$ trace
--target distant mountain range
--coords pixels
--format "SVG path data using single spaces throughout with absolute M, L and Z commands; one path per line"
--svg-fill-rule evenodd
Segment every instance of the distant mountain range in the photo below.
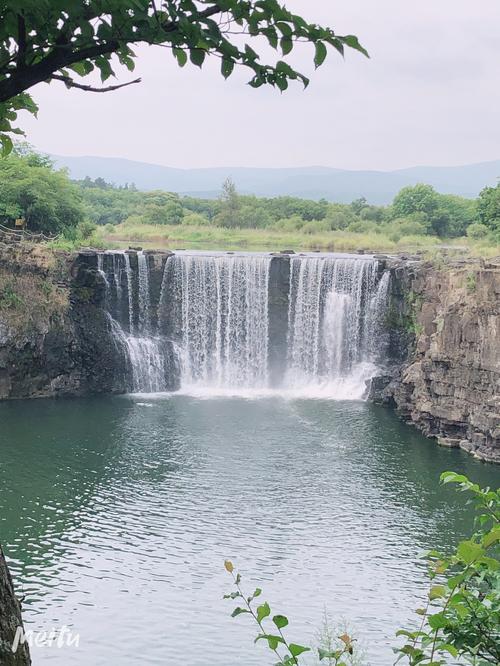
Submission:
M 415 167 L 391 171 L 357 171 L 323 167 L 269 168 L 251 168 L 239 167 L 192 169 L 180 169 L 117 158 L 83 156 L 79 157 L 52 156 L 58 166 L 68 168 L 72 178 L 77 179 L 101 177 L 107 181 L 120 185 L 133 183 L 141 190 L 159 189 L 209 198 L 218 196 L 223 181 L 230 175 L 240 193 L 268 196 L 289 195 L 317 200 L 323 198 L 332 201 L 347 203 L 364 196 L 372 204 L 388 204 L 402 187 L 420 182 L 431 184 L 440 192 L 475 197 L 485 185 L 495 186 L 500 176 L 500 160 L 454 167 Z

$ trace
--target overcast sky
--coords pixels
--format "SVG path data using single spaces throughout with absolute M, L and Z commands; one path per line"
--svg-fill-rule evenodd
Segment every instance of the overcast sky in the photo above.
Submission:
M 333 53 L 316 73 L 311 66 L 312 48 L 304 45 L 294 56 L 294 63 L 311 77 L 311 86 L 304 92 L 298 83 L 283 95 L 270 88 L 252 89 L 244 83 L 249 78 L 242 69 L 225 82 L 219 74 L 219 61 L 211 63 L 202 70 L 189 66 L 179 70 L 167 49 L 141 47 L 135 74 L 142 77 L 142 83 L 105 95 L 66 90 L 62 83 L 40 84 L 33 93 L 40 106 L 39 118 L 23 120 L 30 141 L 39 149 L 56 154 L 114 156 L 178 167 L 239 166 L 295 166 L 320 165 L 353 169 L 390 169 L 418 165 L 453 165 L 500 159 L 500 2 L 496 0 L 420 0 L 414 3 L 393 0 L 289 0 L 287 6 L 313 21 L 329 25 L 340 34 L 355 33 L 370 53 L 371 60 L 349 51 L 344 61 Z M 126 70 L 120 76 L 120 82 L 131 76 Z

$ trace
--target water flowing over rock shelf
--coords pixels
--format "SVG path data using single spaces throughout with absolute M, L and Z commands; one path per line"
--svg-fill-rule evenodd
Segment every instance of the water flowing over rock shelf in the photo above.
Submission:
M 110 318 L 110 325 L 117 348 L 121 348 L 129 379 L 128 390 L 147 393 L 174 390 L 210 394 L 217 392 L 257 393 L 278 390 L 285 393 L 343 398 L 364 398 L 369 382 L 385 359 L 388 340 L 383 328 L 389 284 L 389 274 L 376 259 L 335 255 L 275 256 L 260 254 L 228 254 L 178 253 L 158 258 L 154 253 L 109 252 L 97 255 L 97 269 L 105 284 L 104 306 Z
M 458 446 L 487 461 L 500 461 L 500 264 L 454 261 L 440 267 L 411 258 L 360 255 L 157 251 L 82 251 L 75 256 L 23 245 L 0 252 L 0 279 L 8 285 L 6 306 L 0 307 L 0 399 L 138 392 L 148 394 L 177 391 L 200 396 L 224 395 L 301 397 L 337 399 L 371 399 L 397 408 L 404 418 L 446 446 Z

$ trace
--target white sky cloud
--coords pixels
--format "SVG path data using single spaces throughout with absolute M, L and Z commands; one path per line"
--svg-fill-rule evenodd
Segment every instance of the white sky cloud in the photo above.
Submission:
M 225 82 L 219 74 L 219 61 L 209 63 L 201 72 L 192 66 L 179 70 L 167 49 L 141 47 L 135 76 L 142 76 L 142 83 L 117 92 L 101 95 L 66 90 L 62 84 L 39 85 L 33 93 L 40 106 L 39 119 L 22 119 L 30 141 L 40 149 L 57 154 L 115 156 L 179 167 L 227 166 L 292 166 L 319 165 L 357 169 L 389 169 L 417 165 L 448 165 L 500 159 L 500 125 L 498 118 L 500 103 L 500 64 L 498 38 L 500 27 L 500 3 L 496 0 L 421 0 L 417 4 L 396 0 L 292 0 L 286 4 L 313 21 L 330 25 L 339 33 L 356 33 L 372 55 L 370 61 L 355 53 L 348 53 L 345 61 L 332 53 L 323 67 L 312 73 L 310 47 L 305 47 L 294 55 L 294 63 L 311 76 L 311 85 L 304 93 L 298 84 L 283 95 L 272 89 L 253 90 L 244 84 L 248 77 L 242 70 Z M 130 74 L 124 71 L 120 81 Z

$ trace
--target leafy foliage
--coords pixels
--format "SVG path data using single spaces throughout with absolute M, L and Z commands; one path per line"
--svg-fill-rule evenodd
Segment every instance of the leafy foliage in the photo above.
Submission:
M 393 202 L 392 209 L 394 218 L 407 218 L 411 216 L 418 216 L 419 222 L 431 232 L 440 237 L 456 237 L 464 234 L 468 225 L 476 221 L 476 209 L 475 202 L 455 195 L 444 195 L 436 192 L 432 186 L 424 184 L 416 184 L 418 185 L 405 187 L 398 193 Z
M 415 631 L 402 630 L 397 634 L 406 637 L 406 643 L 397 650 L 401 658 L 407 659 L 410 666 L 440 666 L 447 663 L 450 656 L 478 666 L 500 663 L 500 569 L 499 554 L 500 532 L 500 489 L 482 489 L 462 475 L 446 471 L 441 476 L 442 483 L 457 483 L 462 491 L 470 493 L 477 510 L 476 531 L 470 539 L 460 542 L 454 552 L 448 556 L 433 550 L 428 555 L 429 575 L 432 582 L 426 607 L 416 611 L 422 618 L 419 629 Z
M 478 203 L 478 211 L 479 221 L 491 231 L 496 238 L 500 239 L 500 183 L 495 187 L 487 187 L 482 190 L 479 196 Z
M 201 2 L 190 0 L 128 0 L 53 2 L 49 0 L 5 0 L 0 7 L 0 143 L 6 155 L 12 148 L 12 133 L 21 133 L 16 126 L 17 114 L 21 109 L 36 114 L 38 108 L 27 91 L 41 81 L 61 81 L 68 87 L 92 91 L 109 91 L 122 86 L 117 85 L 98 88 L 81 82 L 81 78 L 98 71 L 102 82 L 114 76 L 118 65 L 133 71 L 135 62 L 134 46 L 142 42 L 168 48 L 181 68 L 189 63 L 201 68 L 208 56 L 219 57 L 222 77 L 229 78 L 237 64 L 250 70 L 250 85 L 255 88 L 268 84 L 285 91 L 290 81 L 298 80 L 306 87 L 309 80 L 284 60 L 298 42 L 310 43 L 314 50 L 313 62 L 317 68 L 325 61 L 329 47 L 343 55 L 346 47 L 367 54 L 354 35 L 338 35 L 330 28 L 308 22 L 276 0 L 216 0 Z M 281 53 L 283 58 L 272 64 L 265 64 L 250 43 L 259 42 L 258 38 L 263 38 L 271 48 Z
M 52 234 L 56 234 L 77 226 L 85 218 L 79 190 L 69 179 L 66 172 L 55 170 L 48 159 L 22 147 L 20 151 L 0 160 L 0 223 L 10 225 L 15 218 L 25 218 L 28 230 Z
M 396 242 L 408 236 L 436 235 L 437 228 L 443 236 L 452 237 L 463 235 L 469 226 L 477 223 L 477 206 L 475 201 L 456 196 L 438 194 L 429 185 L 403 189 L 396 197 L 393 205 L 389 207 L 369 205 L 364 198 L 349 205 L 329 202 L 324 199 L 317 201 L 288 196 L 269 198 L 238 194 L 233 180 L 227 179 L 223 185 L 221 196 L 215 200 L 186 197 L 164 192 L 138 192 L 132 184 L 118 189 L 100 179 L 93 181 L 88 178 L 80 182 L 90 218 L 98 224 L 129 222 L 136 224 L 184 224 L 204 226 L 210 225 L 230 229 L 273 229 L 287 231 L 300 230 L 307 234 L 346 229 L 351 232 L 381 234 Z M 487 238 L 490 229 L 481 226 L 478 233 L 472 232 L 469 236 L 474 239 Z M 434 203 L 430 204 L 423 197 L 417 196 L 422 189 Z

